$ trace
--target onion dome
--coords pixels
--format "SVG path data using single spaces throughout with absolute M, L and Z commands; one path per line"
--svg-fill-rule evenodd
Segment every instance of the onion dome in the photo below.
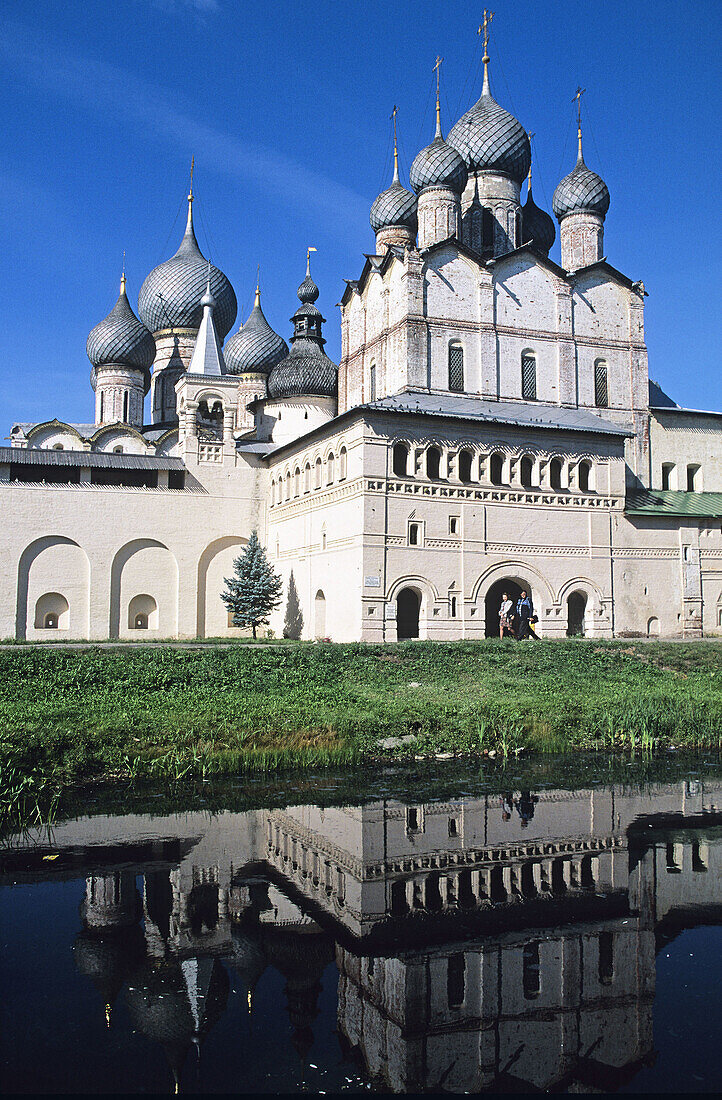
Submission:
M 87 339 L 86 350 L 89 359 L 94 368 L 110 364 L 124 366 L 145 372 L 149 371 L 155 356 L 155 342 L 149 330 L 135 315 L 128 300 L 126 292 L 126 281 L 124 273 L 121 279 L 119 298 L 108 316 L 93 328 Z
M 315 305 L 319 290 L 310 275 L 310 255 L 307 254 L 307 273 L 297 292 L 301 304 L 291 319 L 294 324 L 294 334 L 291 339 L 292 346 L 288 355 L 273 367 L 268 380 L 268 393 L 271 398 L 278 399 L 294 396 L 337 396 L 338 369 L 323 351 L 322 325 L 325 320 Z
M 287 356 L 289 351 L 287 344 L 269 325 L 261 309 L 259 288 L 257 287 L 254 307 L 245 324 L 227 342 L 224 349 L 224 356 L 227 370 L 229 374 L 260 373 L 268 374 L 279 361 Z
M 556 239 L 556 232 L 553 220 L 550 215 L 538 207 L 532 198 L 531 171 L 530 167 L 528 179 L 528 189 L 526 202 L 522 208 L 522 238 L 524 243 L 530 244 L 541 252 L 548 254 Z
M 581 212 L 590 212 L 605 217 L 610 204 L 610 195 L 607 186 L 600 176 L 589 169 L 586 165 L 583 158 L 580 139 L 578 160 L 573 171 L 561 180 L 554 193 L 552 204 L 554 213 L 559 221 L 570 213 Z
M 459 152 L 444 140 L 441 129 L 438 102 L 436 132 L 433 142 L 418 153 L 412 164 L 409 175 L 411 186 L 417 194 L 426 187 L 435 186 L 447 187 L 458 194 L 462 193 L 466 185 L 468 175 L 465 163 Z
M 488 74 L 488 57 L 484 56 L 484 81 L 480 99 L 457 122 L 448 134 L 447 141 L 462 157 L 470 172 L 483 171 L 497 172 L 508 176 L 521 185 L 529 169 L 531 158 L 529 138 L 521 123 L 494 100 L 490 93 Z
M 416 196 L 401 185 L 398 170 L 398 158 L 395 152 L 395 161 L 394 174 L 391 186 L 379 194 L 372 205 L 370 213 L 370 223 L 372 228 L 376 233 L 385 228 L 393 226 L 405 227 L 415 234 L 417 225 L 417 201 Z
M 152 270 L 141 287 L 139 298 L 139 314 L 147 327 L 153 333 L 174 328 L 199 329 L 202 317 L 201 299 L 206 288 L 208 269 L 208 262 L 200 251 L 193 229 L 192 206 L 192 192 L 189 196 L 187 227 L 179 248 L 175 255 Z M 223 272 L 211 264 L 210 273 L 210 289 L 215 302 L 214 320 L 219 337 L 223 340 L 233 325 L 237 312 L 236 296 L 230 282 Z

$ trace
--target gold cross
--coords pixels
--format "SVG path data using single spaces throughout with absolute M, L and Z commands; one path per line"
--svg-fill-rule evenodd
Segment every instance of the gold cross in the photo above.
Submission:
M 489 26 L 494 16 L 494 12 L 484 9 L 483 22 L 478 29 L 478 35 L 483 35 L 484 43 L 484 55 L 488 55 Z
M 578 126 L 581 126 L 581 96 L 585 93 L 586 89 L 581 88 L 579 85 L 572 102 L 577 101 L 577 116 Z

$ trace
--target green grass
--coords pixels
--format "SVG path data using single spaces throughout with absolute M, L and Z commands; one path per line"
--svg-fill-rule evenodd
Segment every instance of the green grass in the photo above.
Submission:
M 269 772 L 279 768 L 353 765 L 382 758 L 428 757 L 438 754 L 514 757 L 521 752 L 617 751 L 646 756 L 671 745 L 687 749 L 722 747 L 722 646 L 719 642 L 646 643 L 569 640 L 552 643 L 485 642 L 441 644 L 417 642 L 391 646 L 319 644 L 255 649 L 249 647 L 51 650 L 46 647 L 0 651 L 0 789 L 13 790 L 28 777 L 45 792 L 85 780 L 181 782 L 248 771 Z M 413 738 L 383 751 L 379 742 L 388 737 Z

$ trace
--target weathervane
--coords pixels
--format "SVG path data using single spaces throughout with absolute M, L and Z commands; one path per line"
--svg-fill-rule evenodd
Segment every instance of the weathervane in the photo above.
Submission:
M 310 256 L 311 252 L 317 252 L 317 248 L 313 246 L 309 246 L 307 249 L 307 262 L 306 277 L 310 276 Z

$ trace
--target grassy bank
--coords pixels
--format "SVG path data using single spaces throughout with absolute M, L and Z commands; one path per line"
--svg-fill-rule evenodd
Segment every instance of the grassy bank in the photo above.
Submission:
M 256 649 L 243 646 L 190 651 L 181 647 L 159 649 L 7 650 L 0 653 L 0 791 L 28 782 L 27 776 L 59 786 L 92 778 L 180 780 L 296 766 L 343 765 L 378 759 L 453 754 L 508 756 L 516 753 L 615 750 L 649 753 L 672 745 L 689 750 L 722 746 L 722 646 L 719 642 L 669 643 L 572 641 L 549 644 L 497 642 L 441 644 L 408 643 L 395 646 L 309 645 Z

